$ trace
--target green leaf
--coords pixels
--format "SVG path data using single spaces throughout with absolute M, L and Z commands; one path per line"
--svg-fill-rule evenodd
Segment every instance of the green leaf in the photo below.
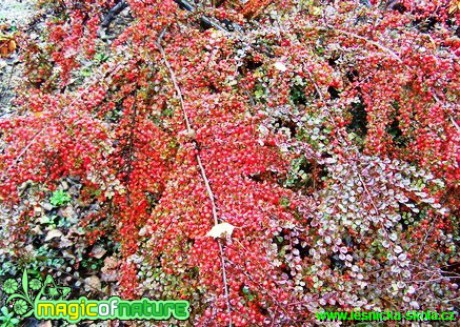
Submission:
M 70 202 L 71 198 L 69 194 L 62 190 L 58 190 L 56 191 L 55 191 L 50 199 L 50 203 L 55 206 L 60 206 L 66 203 Z
M 256 90 L 255 93 L 255 98 L 258 99 L 262 98 L 264 95 L 264 90 L 262 89 L 258 89 L 260 90 Z
M 90 68 L 83 68 L 81 71 L 81 75 L 84 77 L 88 77 L 92 75 L 92 69 Z

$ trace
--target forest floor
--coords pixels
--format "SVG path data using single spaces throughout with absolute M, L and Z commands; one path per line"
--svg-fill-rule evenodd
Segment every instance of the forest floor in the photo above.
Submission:
M 0 24 L 4 24 L 4 23 L 16 25 L 21 25 L 25 23 L 34 15 L 35 11 L 35 0 L 2 0 L 0 3 Z
M 21 31 L 29 23 L 36 13 L 35 0 L 0 0 L 0 36 L 12 36 Z M 11 101 L 14 97 L 14 88 L 21 80 L 21 75 L 22 67 L 17 51 L 6 58 L 0 57 L 0 116 L 11 114 L 14 110 Z

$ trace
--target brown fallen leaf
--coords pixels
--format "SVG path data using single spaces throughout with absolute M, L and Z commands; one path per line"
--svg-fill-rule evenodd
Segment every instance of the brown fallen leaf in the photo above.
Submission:
M 40 322 L 38 326 L 41 327 L 52 327 L 52 324 L 50 320 L 47 321 L 41 322 Z
M 103 271 L 101 274 L 101 280 L 105 282 L 115 282 L 119 280 L 118 272 L 115 270 L 109 270 L 106 272 Z
M 13 37 L 8 36 L 0 34 L 0 57 L 4 57 L 5 58 L 9 56 L 16 50 L 17 46 L 17 44 Z
M 16 50 L 17 46 L 16 42 L 14 40 L 10 40 L 9 44 L 8 45 L 8 49 L 10 53 Z
M 96 291 L 101 291 L 101 283 L 100 279 L 96 276 L 91 276 L 87 278 L 86 277 L 84 281 L 85 283 L 84 287 L 85 291 L 89 292 Z
M 101 276 L 102 281 L 107 282 L 114 282 L 118 280 L 118 273 L 117 269 L 118 265 L 118 261 L 113 257 L 108 257 L 104 259 L 104 265 L 101 270 L 102 273 Z
M 107 252 L 105 249 L 100 246 L 96 246 L 92 249 L 91 254 L 92 256 L 97 259 L 101 259 Z
M 61 231 L 57 229 L 53 229 L 55 230 L 50 230 L 47 234 L 45 238 L 45 242 L 47 242 L 55 238 L 61 238 L 63 235 Z
M 117 269 L 119 263 L 118 262 L 116 258 L 112 257 L 108 257 L 104 259 L 104 268 L 109 270 L 116 269 Z

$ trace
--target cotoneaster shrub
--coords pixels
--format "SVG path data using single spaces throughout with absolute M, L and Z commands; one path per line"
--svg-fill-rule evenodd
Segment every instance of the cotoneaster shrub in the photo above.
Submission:
M 458 310 L 459 118 L 459 14 L 454 1 L 246 1 L 198 2 L 194 13 L 181 9 L 175 1 L 127 0 L 134 20 L 112 43 L 107 61 L 95 54 L 106 51 L 107 44 L 97 38 L 99 25 L 113 1 L 42 1 L 49 13 L 45 44 L 26 43 L 27 84 L 20 91 L 18 115 L 1 119 L 0 196 L 4 207 L 22 204 L 3 216 L 2 242 L 11 248 L 7 258 L 20 263 L 21 252 L 36 221 L 33 210 L 49 193 L 43 192 L 33 201 L 25 201 L 18 191 L 27 180 L 53 191 L 65 177 L 77 178 L 82 185 L 78 201 L 98 204 L 98 211 L 83 212 L 79 226 L 97 225 L 85 234 L 90 243 L 108 236 L 120 244 L 120 296 L 188 299 L 192 305 L 192 324 L 203 326 L 313 325 L 317 310 Z M 206 234 L 224 222 L 235 227 L 231 236 L 214 239 Z M 80 79 L 82 66 L 91 62 L 91 75 Z M 212 28 L 199 21 L 204 15 L 216 24 Z

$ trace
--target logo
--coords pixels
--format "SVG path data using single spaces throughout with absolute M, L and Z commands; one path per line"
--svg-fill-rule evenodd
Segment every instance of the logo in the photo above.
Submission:
M 2 290 L 8 297 L 5 302 L 12 309 L 11 313 L 7 307 L 0 308 L 0 327 L 8 327 L 17 325 L 20 321 L 33 315 L 37 320 L 65 320 L 70 323 L 76 323 L 82 320 L 167 320 L 172 318 L 179 320 L 187 320 L 189 316 L 189 301 L 154 301 L 146 299 L 127 301 L 123 300 L 118 297 L 112 297 L 107 300 L 91 300 L 81 296 L 78 300 L 66 300 L 72 288 L 58 286 L 49 274 L 44 280 L 38 272 L 29 272 L 25 270 L 20 281 L 13 279 L 7 279 L 2 286 Z

